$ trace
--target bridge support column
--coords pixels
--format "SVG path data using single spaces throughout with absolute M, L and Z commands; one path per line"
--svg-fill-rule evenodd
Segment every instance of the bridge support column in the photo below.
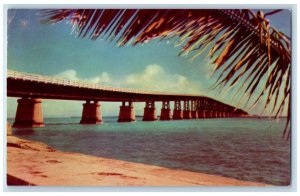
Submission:
M 13 127 L 42 127 L 44 126 L 43 115 L 42 110 L 41 99 L 33 98 L 20 98 L 22 99 L 18 99 L 18 105 L 15 120 Z
M 161 111 L 160 120 L 171 120 L 172 118 L 172 116 L 170 106 L 170 102 L 168 101 L 163 101 L 162 103 L 162 107 Z
M 175 101 L 174 103 L 173 118 L 175 120 L 182 120 L 183 118 L 183 111 L 181 109 L 181 101 Z
M 220 113 L 220 118 L 225 118 L 225 113 L 226 112 L 222 111 Z
M 218 111 L 213 111 L 213 118 L 218 118 Z
M 128 105 L 125 104 L 125 101 L 123 101 L 122 104 L 122 106 L 120 106 L 120 109 L 118 122 L 132 122 L 136 120 L 135 117 L 135 113 L 133 105 L 131 101 L 128 102 Z
M 216 103 L 210 103 L 210 118 L 217 118 L 217 114 L 218 106 Z
M 205 118 L 211 118 L 211 111 L 209 110 L 205 110 Z
M 217 112 L 213 110 L 212 112 L 211 110 L 211 118 L 216 118 Z
M 191 111 L 191 118 L 194 119 L 198 119 L 198 111 Z
M 205 110 L 199 108 L 198 111 L 198 118 L 205 118 Z
M 153 121 L 157 120 L 156 110 L 155 106 L 155 102 L 153 101 L 146 101 L 146 106 L 145 104 L 144 112 L 143 121 Z
M 211 113 L 211 118 L 217 118 L 216 115 L 217 115 L 217 111 L 212 110 Z
M 202 118 L 210 118 L 210 112 L 211 108 L 210 110 L 210 105 L 208 101 L 204 101 L 203 114 L 204 117 Z
M 88 99 L 83 105 L 82 117 L 80 123 L 81 124 L 102 124 L 102 116 L 100 108 L 100 103 L 99 105 L 98 101 L 94 101 L 94 103 L 91 103 Z
M 218 118 L 223 118 L 223 110 L 221 105 L 218 110 Z
M 221 113 L 222 117 L 221 115 L 222 118 L 226 118 L 226 113 L 227 112 L 223 111 Z
M 191 111 L 192 109 L 191 114 L 191 118 L 193 119 L 197 119 L 198 117 L 198 109 L 199 101 L 191 101 Z
M 211 110 L 205 110 L 205 118 L 211 118 Z
M 191 119 L 192 118 L 190 108 L 189 101 L 184 101 L 184 105 L 183 118 L 186 119 Z

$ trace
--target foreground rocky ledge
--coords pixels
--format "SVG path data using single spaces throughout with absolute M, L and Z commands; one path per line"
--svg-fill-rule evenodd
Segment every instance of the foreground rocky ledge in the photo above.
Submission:
M 7 179 L 8 185 L 28 185 L 51 186 L 264 186 L 266 185 L 252 182 L 246 182 L 219 176 L 205 174 L 180 170 L 171 169 L 155 166 L 129 162 L 85 155 L 77 153 L 61 152 L 51 148 L 45 144 L 37 142 L 25 140 L 12 136 L 7 136 Z

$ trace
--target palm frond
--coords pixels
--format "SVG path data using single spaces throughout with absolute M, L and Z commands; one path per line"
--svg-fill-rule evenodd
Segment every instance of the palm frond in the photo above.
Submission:
M 191 60 L 193 60 L 207 50 L 209 55 L 215 65 L 214 72 L 219 72 L 219 76 L 214 88 L 219 88 L 225 90 L 224 86 L 230 88 L 236 85 L 240 85 L 236 93 L 241 94 L 249 100 L 253 97 L 256 99 L 250 107 L 256 104 L 266 94 L 265 108 L 271 106 L 277 117 L 281 115 L 287 102 L 288 110 L 286 128 L 283 135 L 290 135 L 288 126 L 290 121 L 290 103 L 291 83 L 290 79 L 291 71 L 291 57 L 290 38 L 277 30 L 271 26 L 265 16 L 275 14 L 281 10 L 275 10 L 265 14 L 261 10 L 254 14 L 251 10 L 245 9 L 240 10 L 220 9 L 203 9 L 199 10 L 193 9 L 109 9 L 57 9 L 55 10 L 45 10 L 41 11 L 44 23 L 56 23 L 65 20 L 69 20 L 73 27 L 76 29 L 78 37 L 88 37 L 93 40 L 100 38 L 106 39 L 111 41 L 115 40 L 120 47 L 132 41 L 132 45 L 144 43 L 156 38 L 165 39 L 177 39 L 176 46 L 182 45 L 182 49 L 179 55 L 192 54 Z M 257 97 L 255 91 L 260 91 Z M 275 103 L 270 105 L 273 98 Z

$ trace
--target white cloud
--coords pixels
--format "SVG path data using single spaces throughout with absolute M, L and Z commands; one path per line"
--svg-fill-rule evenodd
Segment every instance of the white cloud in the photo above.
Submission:
M 55 77 L 64 78 L 73 81 L 79 81 L 96 84 L 110 84 L 112 80 L 107 72 L 103 72 L 98 76 L 82 79 L 84 78 L 79 78 L 76 71 L 72 69 L 68 70 L 66 70 L 55 75 L 53 76 Z
M 201 85 L 191 81 L 185 76 L 178 74 L 173 74 L 167 73 L 160 65 L 152 64 L 145 67 L 143 71 L 139 73 L 133 73 L 129 75 L 122 78 L 116 76 L 112 77 L 106 72 L 101 72 L 98 76 L 87 78 L 79 78 L 76 70 L 70 69 L 71 70 L 66 70 L 53 76 L 55 77 L 64 78 L 69 80 L 86 82 L 96 84 L 100 84 L 112 86 L 117 87 L 125 87 L 129 88 L 146 90 L 163 92 L 178 93 L 185 93 L 201 95 L 203 92 Z
M 197 94 L 201 95 L 203 92 L 201 91 L 202 87 L 200 85 L 193 82 L 189 81 L 187 77 L 177 74 L 171 74 L 167 73 L 162 67 L 156 64 L 151 64 L 146 67 L 143 72 L 131 74 L 127 76 L 124 80 L 123 84 L 127 87 L 147 90 L 176 93 L 184 93 Z
M 56 77 L 63 78 L 74 81 L 78 81 L 79 79 L 77 76 L 77 75 L 76 71 L 71 69 L 72 70 L 67 70 L 59 73 L 53 76 Z

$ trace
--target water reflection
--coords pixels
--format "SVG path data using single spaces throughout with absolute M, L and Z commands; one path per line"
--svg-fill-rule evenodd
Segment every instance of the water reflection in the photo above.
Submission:
M 29 135 L 35 135 L 36 133 L 35 129 L 33 128 L 14 128 L 13 131 L 13 135 L 19 136 L 24 135 L 22 136 Z

